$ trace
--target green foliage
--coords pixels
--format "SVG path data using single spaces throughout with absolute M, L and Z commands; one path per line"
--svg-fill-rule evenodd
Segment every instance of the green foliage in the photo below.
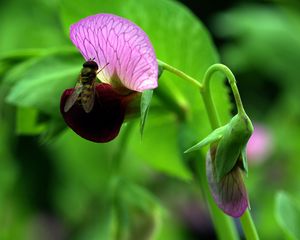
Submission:
M 42 59 L 30 67 L 24 72 L 22 77 L 15 83 L 7 97 L 7 102 L 24 107 L 33 107 L 44 113 L 57 116 L 59 115 L 59 105 L 60 97 L 64 89 L 69 88 L 74 86 L 76 82 L 82 61 L 80 59 L 62 56 L 49 56 Z
M 34 0 L 29 0 L 25 1 L 19 0 L 14 0 L 1 4 L 0 15 L 1 17 L 0 28 L 3 33 L 0 39 L 0 52 L 2 53 L 18 49 L 52 47 L 67 44 L 67 39 L 61 33 L 61 31 L 58 25 L 55 8 L 46 7 L 44 1 Z
M 17 110 L 16 121 L 17 119 L 16 133 L 21 135 L 24 134 L 24 135 L 29 134 L 37 134 L 41 133 L 44 129 L 45 126 L 38 124 L 38 111 L 35 109 L 27 108 L 23 108 L 19 107 Z
M 0 189 L 6 196 L 9 191 L 13 199 L 19 199 L 13 188 L 18 192 L 22 185 L 17 170 L 23 168 L 15 151 L 11 150 L 18 142 L 22 135 L 40 135 L 48 155 L 35 156 L 36 150 L 42 148 L 38 143 L 26 152 L 26 157 L 32 160 L 32 166 L 44 166 L 36 171 L 43 173 L 48 173 L 45 157 L 53 164 L 54 172 L 51 179 L 54 184 L 44 192 L 51 192 L 50 207 L 70 229 L 67 229 L 71 239 L 108 239 L 117 234 L 124 222 L 126 236 L 144 230 L 161 239 L 168 235 L 172 239 L 185 239 L 174 232 L 181 232 L 179 224 L 175 225 L 172 216 L 162 227 L 162 234 L 158 236 L 162 211 L 160 203 L 143 187 L 156 184 L 153 177 L 162 173 L 167 176 L 165 182 L 172 182 L 172 177 L 189 182 L 192 178 L 192 174 L 183 160 L 182 150 L 194 143 L 195 137 L 202 137 L 208 134 L 210 128 L 204 107 L 199 92 L 169 73 L 165 72 L 159 82 L 159 88 L 154 91 L 151 110 L 145 126 L 145 121 L 150 104 L 152 93 L 148 91 L 143 95 L 141 105 L 141 125 L 145 132 L 142 143 L 136 126 L 125 141 L 119 141 L 123 137 L 125 125 L 122 129 L 119 138 L 110 143 L 101 145 L 92 143 L 82 139 L 69 130 L 63 132 L 65 125 L 60 116 L 59 109 L 60 96 L 65 89 L 74 86 L 84 60 L 70 42 L 68 38 L 70 25 L 83 17 L 101 12 L 110 12 L 132 20 L 144 29 L 154 46 L 158 58 L 175 66 L 201 81 L 207 67 L 219 60 L 209 35 L 205 28 L 191 12 L 177 2 L 168 0 L 158 1 L 147 0 L 139 2 L 131 0 L 125 2 L 120 0 L 114 1 L 80 1 L 63 0 L 59 5 L 57 1 L 52 2 L 32 0 L 26 1 L 16 0 L 7 3 L 0 8 L 1 17 L 0 26 L 4 33 L 0 41 L 0 78 L 1 88 L 0 100 L 1 110 L 11 108 L 11 114 L 0 115 L 0 133 L 1 145 L 6 146 L 5 151 L 1 148 L 1 167 L 5 173 L 0 175 Z M 17 239 L 25 235 L 32 219 L 43 210 L 30 208 L 21 196 L 20 201 L 11 201 L 11 210 L 29 213 L 23 215 L 13 211 L 6 213 L 4 204 L 0 205 L 0 219 L 8 219 L 11 215 L 15 219 L 9 222 L 13 227 L 6 232 L 7 239 Z M 223 122 L 228 121 L 230 104 L 220 76 L 216 76 L 212 83 L 213 95 Z M 113 189 L 109 183 L 112 175 L 111 167 L 117 158 L 122 158 L 123 165 L 121 170 L 128 184 L 121 186 L 120 194 L 113 203 L 109 199 L 113 194 Z M 1 200 L 5 198 L 8 203 L 11 198 L 0 196 Z M 141 226 L 142 220 L 146 220 L 145 225 Z M 56 11 L 60 4 L 60 12 Z M 137 181 L 142 184 L 132 184 Z M 154 174 L 153 169 L 159 172 Z
M 191 180 L 191 174 L 186 167 L 182 161 L 181 154 L 177 146 L 178 146 L 178 125 L 170 124 L 175 117 L 171 115 L 165 113 L 159 118 L 149 115 L 147 125 L 152 127 L 146 128 L 142 142 L 138 134 L 132 134 L 130 140 L 128 148 L 141 160 L 144 161 L 156 170 L 161 171 L 168 174 L 168 175 L 175 176 L 183 180 Z M 156 144 L 152 145 L 155 139 Z
M 291 49 L 299 49 L 300 45 L 299 34 L 299 15 L 293 14 L 294 18 L 291 22 L 291 16 L 281 8 L 273 7 L 269 7 L 258 5 L 251 6 L 239 7 L 233 9 L 229 12 L 220 15 L 216 18 L 215 23 L 216 31 L 218 35 L 237 39 L 237 42 L 233 45 L 229 44 L 223 49 L 225 61 L 230 63 L 234 69 L 239 71 L 247 69 L 251 66 L 256 68 L 259 71 L 264 70 L 264 74 L 270 74 L 270 77 L 274 77 L 274 80 L 279 80 L 283 75 L 288 74 L 288 78 L 296 75 L 289 75 L 297 71 L 291 66 L 286 66 L 299 58 L 299 52 Z
M 244 93 L 246 101 L 250 101 L 255 99 L 261 103 L 260 109 L 249 109 L 257 114 L 257 110 L 261 109 L 261 115 L 265 115 L 266 112 L 274 111 L 278 112 L 278 108 L 289 109 L 299 114 L 299 109 L 295 104 L 293 100 L 295 95 L 299 92 L 298 75 L 298 69 L 294 67 L 295 62 L 299 62 L 300 54 L 296 49 L 300 49 L 300 33 L 299 26 L 300 24 L 299 9 L 290 8 L 289 5 L 273 6 L 252 5 L 237 7 L 225 13 L 218 15 L 215 20 L 215 32 L 220 36 L 226 38 L 235 39 L 230 43 L 225 45 L 222 50 L 224 60 L 232 69 L 236 73 L 252 73 L 244 80 L 247 88 L 252 90 Z M 279 104 L 273 104 L 274 102 L 264 98 L 264 95 L 260 95 L 254 90 L 262 84 L 261 79 L 262 77 L 267 79 L 276 86 L 280 86 L 281 98 Z
M 279 192 L 276 196 L 276 203 L 275 214 L 277 221 L 279 225 L 285 233 L 288 239 L 299 239 L 300 237 L 300 231 L 299 227 L 300 223 L 300 203 L 284 192 Z
M 115 210 L 119 210 L 119 214 L 124 214 L 124 210 L 127 210 L 127 216 L 120 216 L 119 220 L 125 220 L 125 222 L 119 222 L 119 227 L 124 228 L 124 226 L 129 225 L 129 228 L 123 230 L 127 231 L 128 239 L 133 239 L 139 235 L 141 240 L 154 239 L 158 235 L 160 228 L 161 219 L 164 211 L 160 205 L 160 202 L 150 193 L 145 189 L 138 185 L 127 182 L 121 180 L 121 191 L 119 191 L 120 197 Z M 136 201 L 137 198 L 141 201 Z M 124 208 L 126 209 L 120 209 L 120 207 Z

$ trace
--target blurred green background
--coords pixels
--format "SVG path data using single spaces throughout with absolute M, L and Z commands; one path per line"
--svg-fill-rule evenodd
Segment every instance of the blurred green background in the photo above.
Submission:
M 139 133 L 138 119 L 125 122 L 118 138 L 108 144 L 95 144 L 82 139 L 66 127 L 59 113 L 60 96 L 63 90 L 74 85 L 84 60 L 68 38 L 68 29 L 71 24 L 86 16 L 102 12 L 109 12 L 131 19 L 145 30 L 154 46 L 158 58 L 175 66 L 201 81 L 205 71 L 212 63 L 223 62 L 235 73 L 246 111 L 257 129 L 262 129 L 267 142 L 262 155 L 249 154 L 250 176 L 245 179 L 248 188 L 253 217 L 261 239 L 300 239 L 300 190 L 299 159 L 300 109 L 298 105 L 300 89 L 299 77 L 300 49 L 300 5 L 297 0 L 281 1 L 251 1 L 233 0 L 222 3 L 211 1 L 176 1 L 158 0 L 128 1 L 14 0 L 1 2 L 0 15 L 0 240 L 39 239 L 138 239 L 180 240 L 185 239 L 216 239 L 213 227 L 194 172 L 193 160 L 203 161 L 204 152 L 184 156 L 182 152 L 211 131 L 199 93 L 172 75 L 164 72 L 155 91 L 142 142 Z M 227 122 L 231 114 L 235 113 L 228 87 L 218 74 L 212 85 L 213 94 L 223 125 Z M 117 161 L 122 162 L 119 171 L 115 174 L 114 167 Z

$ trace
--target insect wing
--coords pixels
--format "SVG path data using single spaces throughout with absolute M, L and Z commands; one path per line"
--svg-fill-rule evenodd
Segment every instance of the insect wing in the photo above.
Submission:
M 85 101 L 84 102 L 82 98 L 82 105 L 85 112 L 88 113 L 93 109 L 95 98 L 95 84 L 92 84 L 92 89 L 90 95 L 89 95 L 87 100 Z
M 82 90 L 82 85 L 80 84 L 76 84 L 75 88 L 73 92 L 68 98 L 65 104 L 64 108 L 64 112 L 68 112 L 75 103 L 79 96 Z

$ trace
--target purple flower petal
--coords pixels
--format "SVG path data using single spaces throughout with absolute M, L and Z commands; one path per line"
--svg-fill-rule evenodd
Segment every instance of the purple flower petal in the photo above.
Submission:
M 215 151 L 211 151 L 208 152 L 206 160 L 206 172 L 211 193 L 217 205 L 221 209 L 227 214 L 233 217 L 237 218 L 243 215 L 249 204 L 248 201 L 248 197 L 247 193 L 242 177 L 240 168 L 236 165 L 229 173 L 222 178 L 220 182 L 217 182 L 216 177 L 214 164 L 212 158 L 214 158 Z
M 61 98 L 60 110 L 63 117 L 65 121 L 72 130 L 82 137 L 88 140 L 95 142 L 107 142 L 113 140 L 118 134 L 121 126 L 123 122 L 129 97 L 125 97 L 115 92 L 109 84 L 102 83 L 96 86 L 96 93 L 95 102 L 92 110 L 88 113 L 85 112 L 81 105 L 77 102 L 73 105 L 69 111 L 65 112 L 64 107 L 68 98 L 73 92 L 74 88 L 65 90 Z
M 72 25 L 70 31 L 70 37 L 75 46 L 78 48 L 86 60 L 93 59 L 99 65 L 99 69 L 109 63 L 97 76 L 101 81 L 113 84 L 118 81 L 128 89 L 141 92 L 148 89 L 152 89 L 157 87 L 158 65 L 153 48 L 147 36 L 142 29 L 128 20 L 111 14 L 99 14 L 87 17 Z

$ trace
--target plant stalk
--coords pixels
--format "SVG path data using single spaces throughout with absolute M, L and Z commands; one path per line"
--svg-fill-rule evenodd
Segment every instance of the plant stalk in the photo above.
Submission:
M 205 74 L 203 82 L 203 87 L 201 92 L 207 111 L 210 121 L 213 130 L 221 126 L 221 125 L 218 119 L 218 115 L 210 93 L 209 85 L 211 77 L 215 72 L 219 71 L 225 74 L 228 80 L 234 95 L 235 100 L 238 112 L 238 114 L 242 115 L 247 116 L 242 103 L 239 92 L 237 87 L 235 78 L 233 74 L 230 69 L 226 66 L 222 64 L 215 64 L 208 68 Z M 245 235 L 247 240 L 260 240 L 255 226 L 250 213 L 249 209 L 246 209 L 243 215 L 240 219 L 242 225 L 243 231 Z
M 232 220 L 219 209 L 214 202 L 208 187 L 208 183 L 206 177 L 206 170 L 204 161 L 197 161 L 197 174 L 199 178 L 199 182 L 202 190 L 203 190 L 208 206 L 213 223 L 215 227 L 216 232 L 218 239 L 223 240 L 234 240 L 238 239 L 238 234 L 236 229 Z M 215 109 L 214 104 L 211 97 L 210 98 L 210 93 L 209 88 L 207 89 L 199 82 L 195 79 L 189 76 L 183 72 L 168 64 L 158 60 L 159 65 L 164 69 L 176 75 L 190 84 L 199 89 L 201 93 L 205 95 L 204 100 L 205 106 L 208 113 L 209 119 L 211 123 L 214 128 L 218 126 L 219 124 L 218 116 Z

